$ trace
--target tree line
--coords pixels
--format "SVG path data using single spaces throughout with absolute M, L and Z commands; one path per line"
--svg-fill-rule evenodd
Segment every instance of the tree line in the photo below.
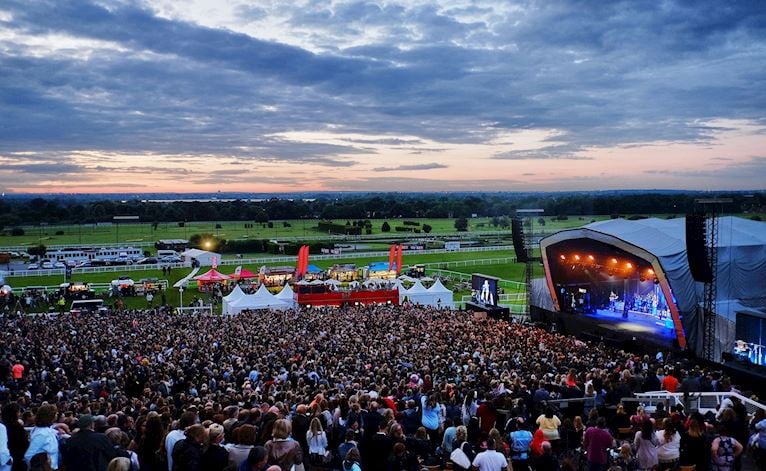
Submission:
M 273 198 L 260 201 L 237 200 L 196 202 L 191 201 L 155 202 L 110 199 L 86 201 L 58 197 L 22 199 L 0 199 L 0 230 L 22 225 L 57 224 L 86 224 L 111 221 L 114 216 L 138 216 L 140 221 L 149 223 L 195 221 L 251 221 L 262 223 L 274 220 L 300 219 L 349 220 L 392 218 L 469 218 L 474 215 L 494 218 L 504 224 L 505 218 L 522 208 L 542 208 L 548 216 L 606 215 L 625 214 L 684 214 L 693 209 L 697 198 L 714 196 L 731 198 L 735 201 L 724 208 L 727 213 L 764 212 L 766 207 L 766 193 L 734 193 L 728 194 L 692 193 L 630 192 L 626 193 L 553 193 L 507 194 L 497 193 L 475 194 L 410 194 L 392 193 L 322 196 L 312 199 L 288 198 Z

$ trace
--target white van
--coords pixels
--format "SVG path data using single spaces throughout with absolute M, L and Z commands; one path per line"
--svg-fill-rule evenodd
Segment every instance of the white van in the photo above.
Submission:
M 157 253 L 157 258 L 162 258 L 170 256 L 178 256 L 177 252 L 173 250 L 158 250 Z

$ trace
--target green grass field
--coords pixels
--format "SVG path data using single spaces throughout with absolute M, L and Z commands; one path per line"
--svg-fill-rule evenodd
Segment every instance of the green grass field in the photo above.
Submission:
M 16 246 L 84 244 L 155 242 L 161 239 L 188 239 L 191 235 L 206 233 L 228 240 L 296 238 L 323 236 L 328 234 L 317 230 L 317 220 L 291 220 L 287 221 L 273 221 L 273 228 L 268 228 L 267 224 L 255 223 L 253 228 L 245 228 L 245 221 L 189 222 L 180 228 L 177 223 L 160 223 L 155 231 L 150 223 L 123 224 L 107 226 L 81 225 L 26 227 L 24 236 L 10 236 L 7 230 L 0 234 L 0 246 Z M 535 222 L 535 232 L 543 231 L 547 233 L 558 230 L 580 226 L 595 220 L 604 219 L 604 216 L 582 216 L 560 221 L 548 216 L 544 227 Z M 411 219 L 422 224 L 430 224 L 433 229 L 431 234 L 455 233 L 454 219 Z M 387 234 L 380 231 L 384 220 L 372 220 L 372 235 L 386 234 L 396 238 L 407 239 L 411 234 L 403 232 L 396 232 L 393 228 L 403 223 L 400 219 L 387 220 L 393 229 Z M 510 229 L 491 226 L 489 218 L 469 219 L 469 232 L 476 233 L 505 230 L 510 234 Z M 336 223 L 345 224 L 345 221 L 336 220 Z M 216 230 L 216 225 L 222 226 Z

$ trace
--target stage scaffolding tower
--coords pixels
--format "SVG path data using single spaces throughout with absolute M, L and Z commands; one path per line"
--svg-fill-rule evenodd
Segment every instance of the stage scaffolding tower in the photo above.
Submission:
M 544 213 L 544 209 L 518 209 L 515 216 L 522 219 L 524 230 L 525 271 L 524 282 L 526 291 L 523 320 L 528 322 L 532 319 L 530 314 L 532 295 L 533 265 L 538 259 L 534 257 L 534 243 L 535 239 L 533 227 L 534 227 L 534 218 L 540 216 Z
M 695 204 L 702 208 L 705 215 L 706 225 L 706 248 L 708 261 L 712 276 L 709 282 L 704 283 L 703 308 L 703 358 L 712 361 L 717 361 L 714 357 L 716 340 L 716 312 L 718 257 L 718 218 L 725 204 L 734 201 L 728 198 L 695 199 Z

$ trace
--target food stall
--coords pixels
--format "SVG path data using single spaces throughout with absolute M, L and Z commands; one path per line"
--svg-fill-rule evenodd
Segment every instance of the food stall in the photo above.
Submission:
M 373 262 L 368 265 L 364 270 L 364 279 L 372 279 L 370 278 L 378 279 L 392 279 L 396 278 L 397 274 L 396 269 L 396 265 L 394 264 L 393 270 L 389 270 L 389 264 L 386 262 Z
M 126 276 L 123 276 L 111 281 L 111 291 L 113 296 L 135 296 L 135 282 L 131 278 Z
M 357 268 L 355 264 L 337 264 L 332 266 L 328 272 L 328 278 L 336 280 L 343 282 L 349 282 L 357 280 L 359 278 L 359 274 Z
M 136 295 L 142 296 L 149 293 L 155 294 L 163 288 L 162 284 L 158 278 L 144 278 L 139 280 L 138 284 L 136 286 Z
M 214 267 L 207 272 L 194 278 L 198 283 L 198 288 L 200 292 L 212 292 L 217 285 L 226 285 L 231 276 L 218 272 Z
M 88 283 L 82 282 L 72 282 L 70 283 L 63 283 L 59 285 L 59 294 L 68 300 L 73 299 L 89 299 L 94 297 L 95 293 Z
M 272 267 L 262 266 L 259 272 L 261 283 L 266 285 L 268 287 L 282 287 L 287 283 L 292 280 L 295 272 L 295 267 L 289 266 L 282 266 Z

